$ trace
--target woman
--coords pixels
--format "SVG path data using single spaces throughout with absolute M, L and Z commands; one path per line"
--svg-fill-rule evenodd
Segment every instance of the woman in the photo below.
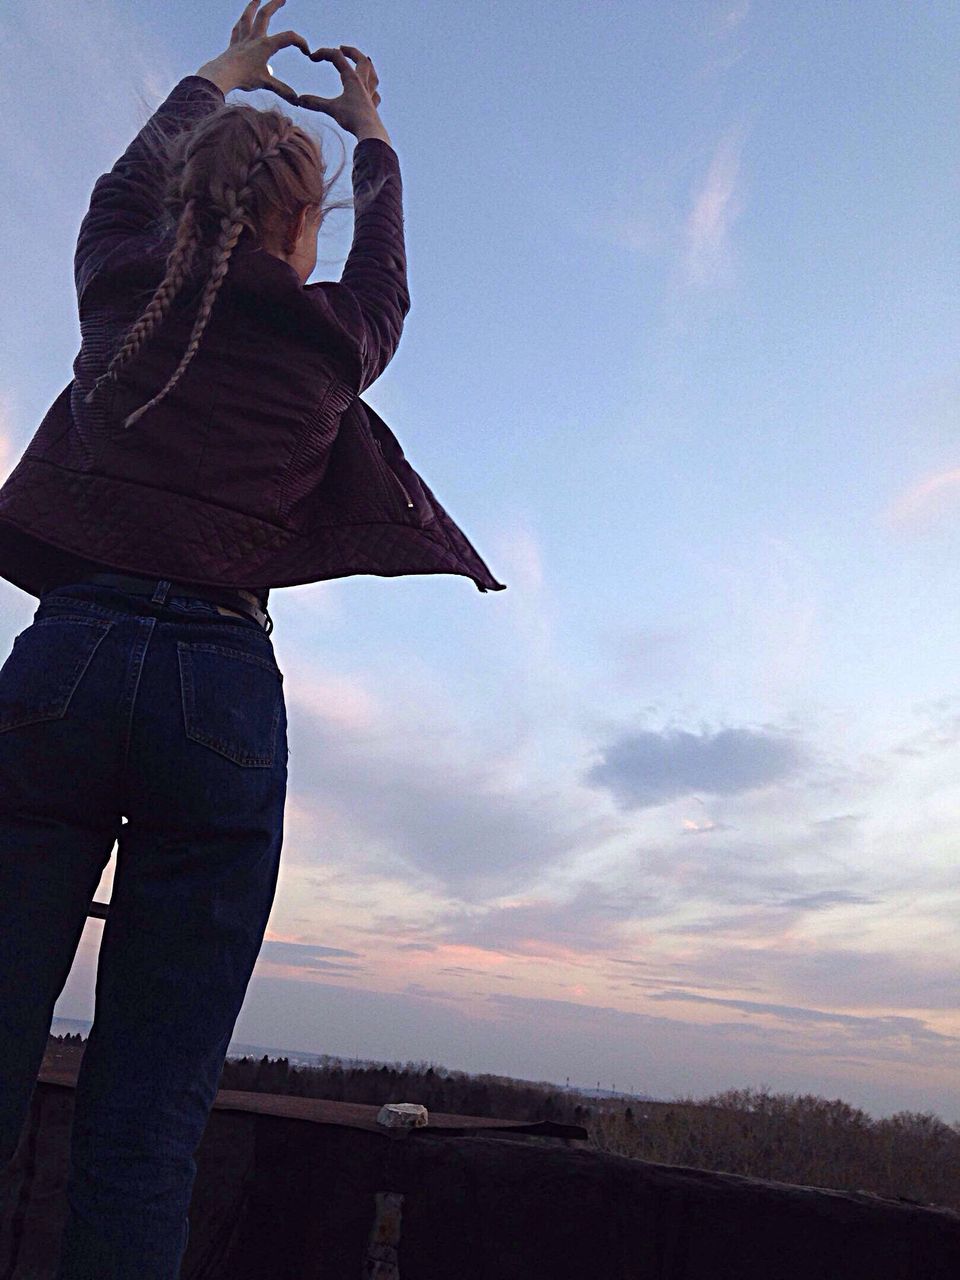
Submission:
M 119 846 L 113 895 L 100 946 L 95 1018 L 77 1080 L 66 1226 L 59 1277 L 176 1277 L 186 1245 L 194 1160 L 273 901 L 279 866 L 288 760 L 285 705 L 267 608 L 268 588 L 353 574 L 452 573 L 470 577 L 481 591 L 504 589 L 407 460 L 389 428 L 359 397 L 393 357 L 408 307 L 399 161 L 378 113 L 377 75 L 369 58 L 350 46 L 313 51 L 296 32 L 268 35 L 268 21 L 284 0 L 250 1 L 234 28 L 229 48 L 176 86 L 111 171 L 98 179 L 78 236 L 75 271 L 82 340 L 72 379 L 55 401 L 0 493 L 0 574 L 40 599 L 32 624 L 17 637 L 0 677 L 0 1168 L 14 1156 L 44 1050 L 53 1009 L 70 969 L 91 899 L 115 843 Z M 230 90 L 264 88 L 299 106 L 326 113 L 353 135 L 354 240 L 340 281 L 308 284 L 331 185 L 317 140 L 282 113 L 223 101 Z M 337 67 L 344 89 L 337 99 L 301 97 L 271 74 L 266 58 L 288 44 Z

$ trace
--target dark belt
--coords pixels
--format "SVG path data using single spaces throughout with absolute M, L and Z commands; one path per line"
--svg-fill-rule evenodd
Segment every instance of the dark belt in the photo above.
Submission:
M 83 576 L 83 581 L 110 586 L 129 593 L 151 597 L 152 601 L 161 604 L 175 595 L 202 599 L 242 613 L 251 618 L 269 634 L 273 631 L 273 621 L 268 612 L 248 600 L 237 592 L 229 589 L 181 583 L 154 577 L 108 573 L 96 573 Z

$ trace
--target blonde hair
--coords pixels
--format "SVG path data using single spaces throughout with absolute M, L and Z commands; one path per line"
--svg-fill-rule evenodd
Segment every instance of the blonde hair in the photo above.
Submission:
M 167 219 L 175 220 L 174 244 L 167 258 L 165 273 L 153 296 L 85 397 L 87 405 L 106 387 L 117 382 L 121 369 L 133 360 L 159 328 L 187 279 L 208 267 L 194 325 L 180 363 L 164 387 L 123 421 L 128 428 L 174 388 L 196 353 L 235 248 L 243 234 L 262 243 L 264 236 L 290 238 L 290 225 L 306 206 L 319 209 L 322 221 L 332 208 L 351 207 L 353 200 L 329 201 L 329 192 L 342 171 L 343 163 L 328 181 L 320 143 L 277 108 L 260 111 L 246 104 L 223 104 L 193 127 L 170 138 L 148 132 L 143 137 L 151 160 L 165 174 L 162 201 Z

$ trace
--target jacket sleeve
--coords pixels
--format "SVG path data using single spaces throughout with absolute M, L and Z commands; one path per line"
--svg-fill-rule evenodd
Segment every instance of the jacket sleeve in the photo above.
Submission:
M 397 153 L 383 139 L 371 138 L 356 143 L 353 158 L 354 232 L 352 244 L 339 282 L 323 281 L 303 286 L 306 292 L 322 297 L 359 352 L 361 373 L 358 395 L 382 373 L 394 355 L 410 305 L 407 276 L 402 201 L 402 184 Z
M 225 99 L 220 88 L 205 78 L 191 75 L 182 79 L 149 119 L 111 170 L 99 177 L 94 185 L 89 207 L 80 225 L 74 260 L 75 280 L 78 298 L 118 245 L 130 237 L 144 232 L 161 213 L 163 176 L 151 154 L 151 142 L 170 138 L 222 105 Z

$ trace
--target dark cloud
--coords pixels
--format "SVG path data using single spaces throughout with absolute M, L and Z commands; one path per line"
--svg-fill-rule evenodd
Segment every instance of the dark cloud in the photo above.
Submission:
M 265 940 L 260 948 L 259 959 L 281 965 L 330 973 L 343 976 L 365 972 L 360 965 L 338 963 L 322 958 L 326 956 L 334 956 L 350 958 L 362 958 L 359 952 L 314 944 L 294 943 L 277 940 Z
M 880 899 L 852 893 L 844 890 L 826 891 L 807 894 L 785 899 L 780 905 L 786 907 L 797 908 L 805 910 L 821 910 L 828 907 L 839 905 L 875 905 Z
M 732 795 L 764 787 L 793 774 L 803 762 L 803 754 L 795 741 L 763 731 L 727 728 L 713 734 L 706 732 L 698 734 L 683 730 L 645 731 L 627 734 L 605 749 L 603 761 L 593 766 L 584 777 L 587 784 L 607 789 L 624 809 L 654 806 L 699 791 L 717 795 Z

